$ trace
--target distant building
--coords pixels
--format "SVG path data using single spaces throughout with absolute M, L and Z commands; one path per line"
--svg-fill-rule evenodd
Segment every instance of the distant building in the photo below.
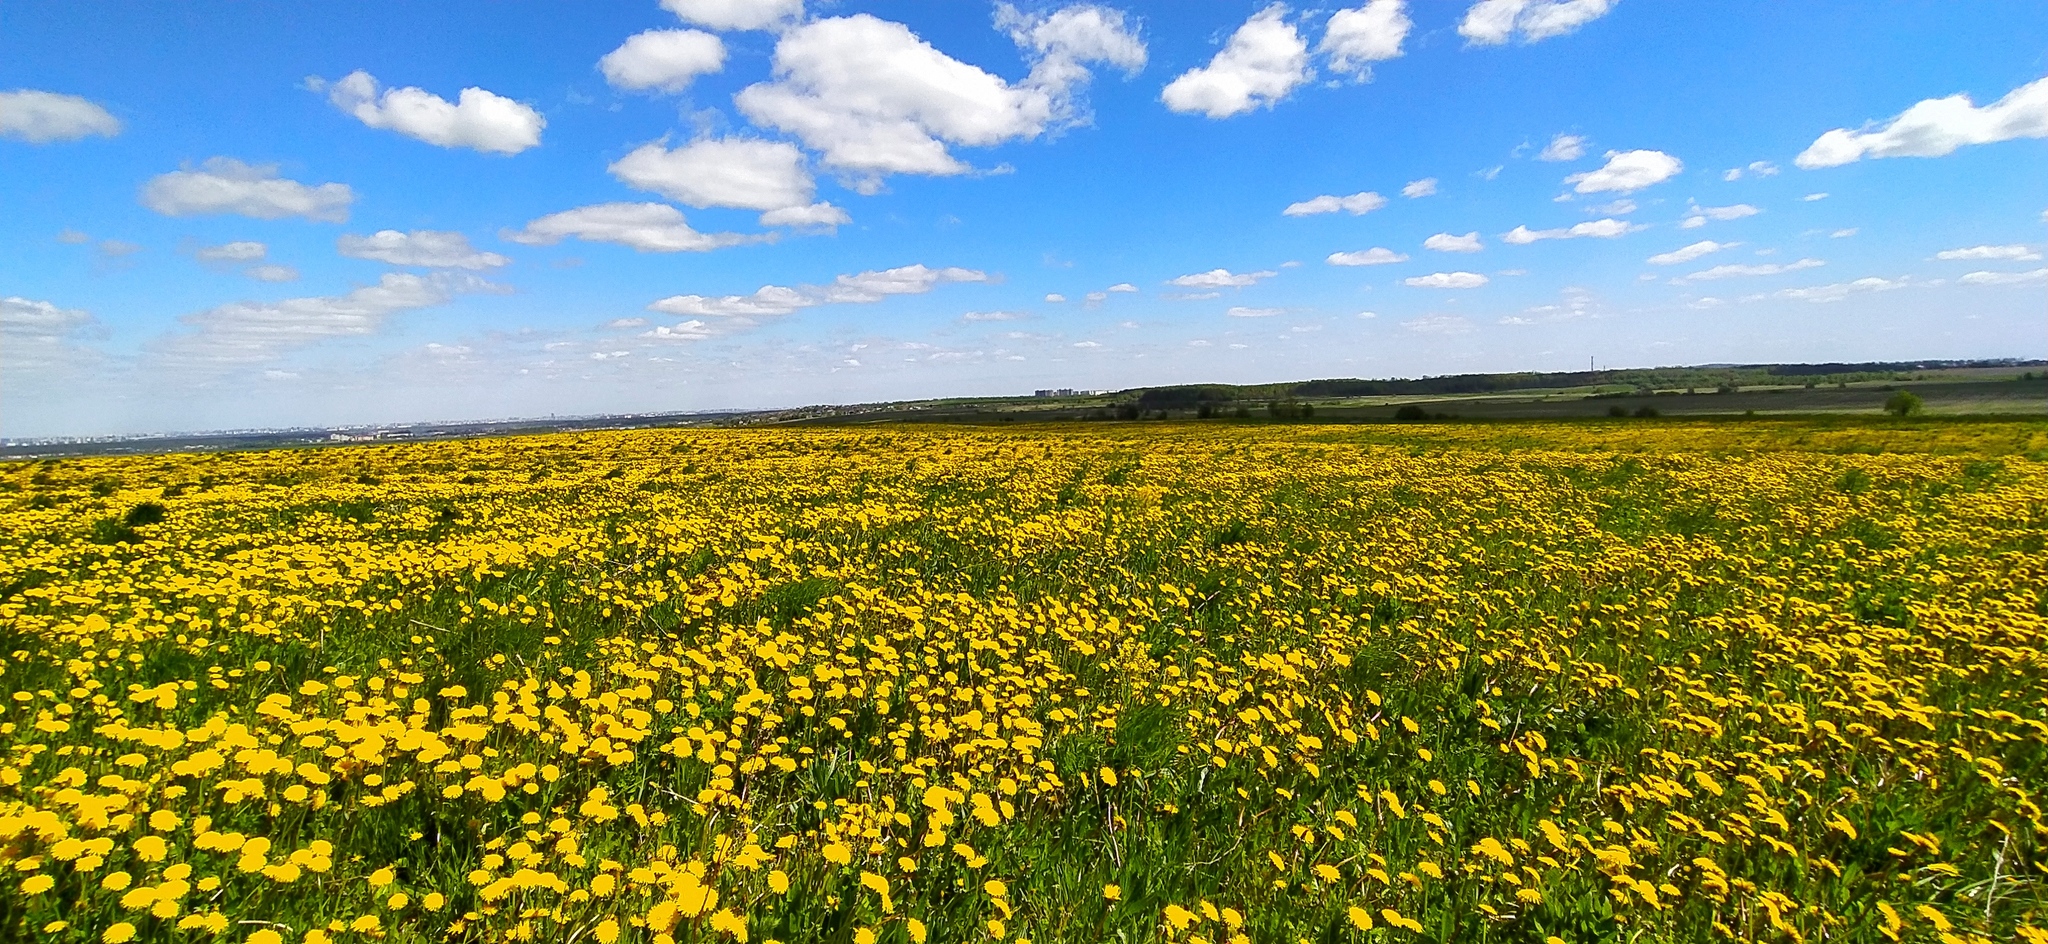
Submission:
M 1068 397 L 1084 395 L 1088 392 L 1073 388 L 1052 388 L 1034 390 L 1034 397 L 1046 398 L 1051 397 Z

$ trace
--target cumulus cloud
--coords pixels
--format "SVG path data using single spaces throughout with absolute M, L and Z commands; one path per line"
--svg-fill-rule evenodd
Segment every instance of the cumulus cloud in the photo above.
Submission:
M 459 292 L 494 291 L 497 287 L 469 275 L 387 273 L 374 285 L 363 286 L 341 295 L 295 298 L 272 302 L 245 301 L 232 303 L 182 317 L 189 330 L 156 343 L 155 352 L 170 362 L 194 365 L 236 366 L 267 362 L 289 350 L 326 340 L 375 334 L 394 315 L 446 303 Z
M 629 90 L 649 90 L 672 93 L 686 89 L 696 76 L 719 72 L 725 64 L 726 52 L 723 42 L 716 36 L 699 30 L 647 30 L 631 37 L 599 60 L 599 69 L 613 87 Z
M 462 89 L 455 104 L 417 87 L 381 89 L 376 79 L 360 69 L 331 84 L 328 100 L 337 108 L 370 127 L 389 130 L 444 148 L 464 147 L 484 152 L 512 155 L 539 145 L 546 121 L 536 110 L 522 103 L 476 87 Z
M 1018 320 L 1029 317 L 1025 313 L 1010 311 L 969 311 L 962 314 L 960 320 L 964 322 L 992 322 Z
M 1831 195 L 1826 192 L 1817 192 L 1804 195 L 1801 199 L 1804 202 L 1815 202 L 1826 199 Z
M 1085 64 L 1098 61 L 1119 68 L 1131 77 L 1143 69 L 1148 57 L 1147 49 L 1123 11 L 1090 3 L 1075 4 L 1045 13 L 1025 13 L 1009 3 L 998 3 L 995 8 L 995 27 L 1005 31 L 1033 65 L 1025 84 L 1046 89 L 1065 89 L 1085 83 L 1092 77 Z
M 1338 72 L 1349 73 L 1362 80 L 1371 77 L 1370 63 L 1401 57 L 1401 46 L 1413 25 L 1405 10 L 1404 0 L 1371 0 L 1363 6 L 1337 10 L 1328 20 L 1322 40 L 1316 50 L 1329 57 L 1330 68 Z
M 117 136 L 122 129 L 121 122 L 103 107 L 81 96 L 26 89 L 0 92 L 0 137 L 13 137 L 35 144 L 77 140 L 94 135 L 109 137 Z
M 261 242 L 251 241 L 233 241 L 222 245 L 202 247 L 193 253 L 199 260 L 211 262 L 242 263 L 261 261 L 267 257 L 267 245 Z
M 1105 291 L 1111 293 L 1136 293 L 1140 291 L 1134 284 L 1126 282 L 1114 284 L 1106 288 Z M 1267 272 L 1255 274 L 1261 277 L 1272 275 L 1274 273 Z
M 1892 291 L 1908 287 L 1915 284 L 1908 279 L 1887 279 L 1876 277 L 1867 277 L 1847 282 L 1780 290 L 1769 296 L 1757 296 L 1809 301 L 1815 303 L 1827 303 L 1838 302 L 1856 294 Z
M 152 178 L 141 190 L 141 203 L 156 212 L 170 217 L 232 213 L 260 219 L 277 219 L 294 216 L 322 222 L 346 222 L 355 194 L 346 184 L 326 183 L 312 186 L 279 177 L 276 164 L 251 165 L 229 157 L 215 157 L 203 162 L 197 170 L 188 167 Z
M 802 309 L 824 305 L 874 303 L 891 296 L 923 294 L 942 284 L 992 281 L 986 272 L 956 267 L 934 268 L 917 264 L 888 270 L 872 270 L 850 275 L 839 275 L 831 284 L 791 287 L 767 285 L 750 294 L 721 296 L 677 295 L 658 300 L 647 306 L 651 310 L 684 317 L 733 319 L 747 325 L 760 318 L 786 315 Z
M 1308 67 L 1308 50 L 1295 25 L 1286 21 L 1287 6 L 1276 2 L 1249 18 L 1231 37 L 1207 65 L 1188 70 L 1164 87 L 1161 98 L 1170 110 L 1181 113 L 1201 113 L 1215 120 L 1276 104 L 1312 77 Z
M 86 310 L 62 308 L 50 302 L 15 296 L 0 298 L 0 343 L 0 364 L 6 368 L 0 375 L 12 380 L 18 373 L 39 372 L 74 364 L 80 352 L 75 341 L 81 333 L 98 324 Z
M 1783 264 L 1761 264 L 1755 265 L 1733 264 L 1717 266 L 1706 270 L 1691 273 L 1676 281 L 1680 283 L 1717 280 L 1726 278 L 1768 276 L 1814 268 L 1826 265 L 1823 260 L 1804 258 L 1794 262 Z
M 1438 179 L 1431 177 L 1409 182 L 1404 186 L 1401 192 L 1404 197 L 1412 199 L 1434 195 L 1438 189 Z
M 1563 181 L 1579 193 L 1614 192 L 1629 193 L 1663 182 L 1678 174 L 1684 166 L 1679 159 L 1663 152 L 1652 150 L 1635 150 L 1626 152 L 1610 151 L 1606 153 L 1607 163 L 1597 170 L 1570 175 Z
M 830 230 L 852 222 L 845 210 L 829 202 L 822 201 L 808 205 L 784 207 L 762 213 L 759 219 L 761 225 L 771 227 L 780 226 L 813 230 L 821 229 Z
M 416 230 L 409 233 L 395 230 L 383 230 L 367 236 L 343 235 L 337 241 L 337 250 L 344 257 L 378 261 L 393 265 L 432 268 L 457 268 L 475 270 L 504 266 L 511 261 L 504 255 L 474 249 L 464 233 L 449 231 Z
M 1423 244 L 1424 249 L 1441 252 L 1472 253 L 1481 251 L 1483 247 L 1479 234 L 1475 231 L 1460 236 L 1447 233 L 1439 233 L 1426 238 Z
M 1960 260 L 1999 260 L 2030 261 L 2042 259 L 2041 254 L 2030 247 L 2022 244 L 2011 245 L 1983 245 L 1972 247 L 1947 250 L 1936 253 L 1934 259 L 1947 261 Z
M 1583 136 L 1559 133 L 1555 136 L 1537 156 L 1537 160 L 1553 162 L 1566 162 L 1578 160 L 1585 154 L 1587 139 Z
M 1499 45 L 1514 40 L 1530 43 L 1571 33 L 1587 23 L 1604 16 L 1613 6 L 1614 0 L 1481 0 L 1470 7 L 1457 31 L 1473 45 Z
M 1286 309 L 1276 308 L 1265 308 L 1243 307 L 1229 307 L 1225 313 L 1228 317 L 1243 318 L 1260 318 L 1276 316 L 1284 313 Z
M 1647 260 L 1649 264 L 1663 266 L 1679 264 L 1693 261 L 1709 254 L 1722 251 L 1740 245 L 1739 243 L 1721 243 L 1710 240 L 1703 240 L 1671 251 L 1651 256 Z
M 1921 101 L 1888 121 L 1869 125 L 1855 131 L 1839 128 L 1826 132 L 1795 158 L 1795 164 L 1805 170 L 1838 166 L 1869 158 L 1945 156 L 1964 146 L 2001 142 L 2015 139 L 2048 137 L 2048 77 L 2024 85 L 1988 106 L 1977 107 L 1966 93 Z
M 670 151 L 657 141 L 635 149 L 607 168 L 613 176 L 633 188 L 658 193 L 694 207 L 730 207 L 765 211 L 809 204 L 815 187 L 798 148 L 790 143 L 738 138 L 706 138 Z
M 1765 177 L 1776 176 L 1779 172 L 1779 168 L 1774 164 L 1768 161 L 1755 161 L 1746 166 L 1746 171 L 1759 177 Z M 1732 182 L 1740 179 L 1744 176 L 1745 168 L 1731 168 L 1723 173 L 1722 179 L 1726 182 Z
M 1851 227 L 1836 230 L 1830 233 L 1830 238 L 1848 238 L 1856 236 L 1860 232 L 1860 228 Z
M 901 24 L 859 14 L 810 22 L 784 33 L 774 49 L 772 81 L 748 86 L 735 97 L 739 109 L 755 124 L 788 132 L 819 153 L 826 165 L 872 178 L 889 173 L 953 175 L 970 169 L 948 152 L 947 145 L 984 146 L 1031 138 L 1075 117 L 1077 87 L 1089 78 L 1085 63 L 1104 62 L 1129 67 L 1134 50 L 1142 50 L 1132 33 L 1121 31 L 1123 17 L 1102 15 L 1089 22 L 1065 21 L 1063 27 L 1043 34 L 1026 30 L 1028 42 L 1045 41 L 1046 49 L 1027 45 L 1026 53 L 1039 59 L 1031 78 L 1017 85 L 942 53 Z
M 1404 284 L 1413 287 L 1448 289 L 1468 289 L 1480 287 L 1488 284 L 1489 280 L 1485 275 L 1462 271 L 1436 273 L 1404 279 Z
M 1386 206 L 1387 200 L 1376 193 L 1367 191 L 1345 196 L 1323 195 L 1288 205 L 1282 212 L 1287 216 L 1301 216 L 1331 213 L 1342 211 L 1358 216 Z
M 1972 272 L 1960 277 L 1958 281 L 1965 284 L 1978 285 L 2006 285 L 2040 281 L 2048 278 L 2048 267 L 2019 273 L 1982 271 Z
M 1377 247 L 1361 251 L 1332 253 L 1326 259 L 1327 264 L 1339 266 L 1366 266 L 1397 263 L 1407 261 L 1409 256 L 1384 248 Z
M 1230 287 L 1242 288 L 1253 285 L 1262 280 L 1277 275 L 1277 271 L 1267 270 L 1244 273 L 1233 273 L 1222 267 L 1205 272 L 1185 275 L 1172 279 L 1167 283 L 1180 287 L 1204 289 Z
M 522 229 L 501 231 L 500 236 L 508 241 L 529 245 L 551 245 L 566 237 L 625 245 L 642 252 L 699 252 L 756 241 L 761 238 L 735 233 L 703 234 L 690 227 L 680 211 L 666 204 L 613 202 L 577 208 L 548 215 L 532 221 Z
M 1728 221 L 1756 215 L 1762 211 L 1748 204 L 1738 204 L 1721 207 L 1703 207 L 1695 204 L 1689 208 L 1681 223 L 1681 227 L 1689 229 L 1702 227 L 1709 221 Z
M 771 29 L 800 19 L 803 13 L 803 0 L 661 0 L 661 6 L 685 21 L 716 30 L 754 30 Z
M 1615 238 L 1647 227 L 1640 224 L 1630 224 L 1621 220 L 1606 218 L 1576 224 L 1570 227 L 1539 230 L 1532 230 L 1522 225 L 1501 236 L 1504 243 L 1524 245 L 1543 240 L 1568 239 L 1585 237 L 1598 238 Z
M 1068 300 L 1063 294 L 1055 293 L 1049 293 L 1044 296 L 1044 300 L 1049 303 L 1062 303 Z

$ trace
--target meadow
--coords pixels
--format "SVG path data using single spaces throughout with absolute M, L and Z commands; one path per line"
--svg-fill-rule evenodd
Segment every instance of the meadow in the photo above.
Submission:
M 57 942 L 925 942 L 1776 941 L 2048 942 L 2048 656 L 2048 423 L 1663 421 L 1500 425 L 1127 424 L 991 429 L 647 430 L 256 452 L 49 460 L 0 466 L 0 938 Z

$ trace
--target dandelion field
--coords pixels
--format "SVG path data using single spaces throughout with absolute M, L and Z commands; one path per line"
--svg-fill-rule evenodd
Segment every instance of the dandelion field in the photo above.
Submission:
M 1093 428 L 638 431 L 226 454 L 77 459 L 0 466 L 0 939 L 50 941 L 737 942 L 1960 941 L 2048 941 L 2048 655 L 2048 425 L 2021 423 L 1813 425 L 1778 422 L 1460 426 L 1106 426 Z

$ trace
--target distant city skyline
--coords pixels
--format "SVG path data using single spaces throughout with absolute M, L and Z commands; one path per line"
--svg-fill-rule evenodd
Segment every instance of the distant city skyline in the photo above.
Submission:
M 567 8 L 496 4 L 268 6 L 207 2 L 100 9 L 28 0 L 8 4 L 0 72 L 0 436 L 19 437 L 765 407 L 1153 385 L 1691 364 L 2043 356 L 2048 334 L 2048 8 L 2036 2 L 1854 4 L 1608 0 L 1366 1 L 1328 8 L 1239 2 L 1014 5 L 668 0 Z

